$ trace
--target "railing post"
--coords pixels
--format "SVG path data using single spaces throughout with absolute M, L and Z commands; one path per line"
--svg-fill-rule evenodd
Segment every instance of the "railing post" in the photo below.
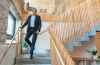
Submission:
M 22 35 L 21 34 L 21 30 L 18 30 L 16 37 L 16 56 L 20 56 L 22 52 L 21 39 Z

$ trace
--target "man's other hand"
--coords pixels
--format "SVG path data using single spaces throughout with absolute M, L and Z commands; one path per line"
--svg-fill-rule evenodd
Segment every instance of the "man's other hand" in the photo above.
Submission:
M 19 30 L 22 30 L 22 26 L 21 27 L 20 25 Z
M 39 31 L 35 32 L 38 34 L 39 34 Z

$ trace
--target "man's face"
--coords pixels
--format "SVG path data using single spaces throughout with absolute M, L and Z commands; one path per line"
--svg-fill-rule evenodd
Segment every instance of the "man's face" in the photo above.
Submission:
M 29 14 L 32 15 L 34 13 L 31 11 L 29 11 Z
M 29 12 L 30 15 L 36 15 L 37 11 L 34 9 L 30 9 Z
M 29 14 L 32 15 L 36 15 L 36 12 L 34 11 L 29 11 Z
M 35 10 L 32 11 L 34 16 L 35 14 L 36 16 L 36 11 Z

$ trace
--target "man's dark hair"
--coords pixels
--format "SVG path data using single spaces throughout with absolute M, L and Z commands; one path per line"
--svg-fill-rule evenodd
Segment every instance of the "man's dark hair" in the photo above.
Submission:
M 37 9 L 33 7 L 29 7 L 28 10 L 30 11 L 34 11 L 34 9 L 36 13 L 37 11 Z
M 37 9 L 35 8 L 32 9 L 36 11 L 34 12 L 37 12 Z

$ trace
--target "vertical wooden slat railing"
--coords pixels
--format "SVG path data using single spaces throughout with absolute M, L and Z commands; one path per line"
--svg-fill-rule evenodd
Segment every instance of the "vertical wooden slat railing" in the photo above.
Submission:
M 71 56 L 70 55 L 67 50 L 66 51 L 63 44 L 73 40 L 73 39 L 78 40 L 77 37 L 77 36 L 81 36 L 85 34 L 85 33 L 90 31 L 91 27 L 93 27 L 95 24 L 96 23 L 98 22 L 96 17 L 94 16 L 97 14 L 96 11 L 97 10 L 95 6 L 97 6 L 97 0 L 92 0 L 94 1 L 88 0 L 85 1 L 85 2 L 74 8 L 71 8 L 69 9 L 65 12 L 66 16 L 65 16 L 61 16 L 65 18 L 66 17 L 66 18 L 65 22 L 60 22 L 60 23 L 58 22 L 53 24 L 49 29 L 50 35 L 54 42 L 51 43 L 51 48 L 52 54 L 51 54 L 53 58 L 52 57 L 52 61 L 53 65 L 75 65 L 74 61 L 73 61 Z M 99 19 L 100 21 L 100 18 L 98 18 Z M 94 7 L 93 5 L 94 3 Z M 58 53 L 57 51 L 58 49 Z
M 72 36 L 73 35 L 73 33 L 71 33 L 71 30 L 69 29 L 69 30 L 65 29 L 70 26 L 67 26 L 65 24 L 63 21 L 62 23 L 55 23 L 55 24 L 52 24 L 52 26 L 49 28 L 49 33 L 51 37 L 51 57 L 52 57 L 52 63 L 53 65 L 75 65 L 75 62 L 72 60 L 72 58 L 66 48 L 66 50 L 63 44 L 65 43 L 63 41 L 65 41 L 63 37 L 65 36 L 66 37 L 66 36 L 69 38 L 70 41 L 70 36 L 71 38 L 74 37 Z M 70 35 L 67 36 L 67 34 L 69 33 Z M 67 34 L 64 33 L 67 33 Z M 68 31 L 68 33 L 67 32 Z M 64 26 L 63 25 L 64 25 Z M 73 28 L 73 27 L 72 27 Z M 62 31 L 63 30 L 63 31 Z M 65 31 L 66 31 L 66 32 Z
M 67 51 L 67 49 L 66 51 L 63 45 L 63 43 L 60 43 L 62 42 L 58 39 L 56 37 L 53 32 L 54 31 L 49 31 L 51 36 L 51 50 L 52 54 L 51 52 L 52 60 L 52 64 L 55 65 L 75 65 L 75 64 L 70 55 Z

